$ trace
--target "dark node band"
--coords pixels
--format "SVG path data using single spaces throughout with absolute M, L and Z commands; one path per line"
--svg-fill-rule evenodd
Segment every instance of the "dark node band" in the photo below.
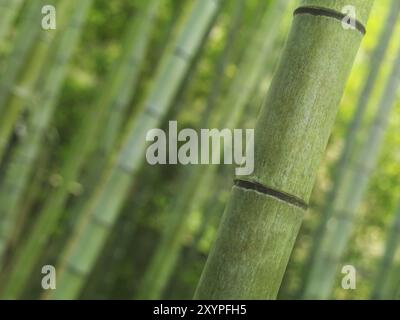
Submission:
M 308 210 L 308 205 L 301 199 L 295 196 L 276 190 L 265 186 L 259 183 L 255 182 L 248 181 L 244 180 L 236 179 L 234 181 L 234 185 L 244 189 L 257 191 L 257 192 L 261 193 L 277 198 L 282 201 L 289 203 L 295 206 L 299 207 L 304 210 Z
M 347 15 L 337 11 L 328 8 L 303 6 L 298 8 L 294 11 L 294 15 L 305 14 L 310 14 L 316 16 L 323 16 L 333 18 L 337 20 L 342 22 L 345 17 L 346 19 Z M 355 28 L 364 35 L 366 34 L 366 29 L 364 25 L 359 21 L 355 18 Z

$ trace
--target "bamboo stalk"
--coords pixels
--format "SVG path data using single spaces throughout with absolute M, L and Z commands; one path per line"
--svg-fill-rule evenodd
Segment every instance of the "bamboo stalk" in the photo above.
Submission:
M 393 0 L 389 12 L 385 25 L 379 38 L 379 42 L 371 58 L 369 74 L 361 92 L 353 119 L 347 129 L 345 136 L 346 137 L 344 146 L 337 164 L 332 188 L 328 194 L 323 210 L 321 219 L 313 236 L 313 240 L 306 263 L 305 272 L 303 276 L 302 287 L 300 290 L 302 292 L 308 281 L 309 277 L 310 268 L 315 258 L 315 254 L 321 244 L 321 240 L 325 232 L 326 224 L 334 209 L 334 204 L 337 197 L 342 182 L 344 178 L 344 174 L 351 157 L 351 151 L 353 150 L 360 135 L 360 131 L 366 112 L 368 104 L 386 53 L 400 12 L 400 1 Z
M 96 137 L 103 121 L 104 115 L 119 113 L 118 118 L 114 118 L 113 125 L 118 127 L 123 115 L 122 109 L 128 104 L 134 83 L 139 73 L 139 65 L 143 58 L 148 41 L 148 34 L 153 24 L 153 20 L 160 4 L 160 0 L 152 0 L 144 7 L 144 14 L 140 14 L 140 27 L 134 20 L 128 28 L 124 43 L 127 50 L 116 64 L 114 71 L 106 82 L 104 92 L 95 103 L 90 113 L 90 117 L 83 127 L 81 131 L 72 142 L 66 154 L 67 155 L 60 172 L 64 183 L 50 195 L 33 228 L 23 245 L 17 253 L 10 276 L 10 283 L 14 283 L 9 290 L 15 296 L 19 296 L 25 285 L 50 236 L 56 227 L 69 193 L 71 185 L 77 178 L 91 146 L 96 143 Z
M 274 77 L 263 109 L 259 117 L 255 130 L 255 169 L 252 175 L 236 183 L 222 219 L 215 244 L 210 254 L 197 288 L 194 298 L 201 299 L 275 299 L 313 187 L 317 170 L 331 132 L 340 99 L 363 35 L 361 29 L 343 29 L 341 20 L 331 16 L 333 10 L 339 18 L 343 7 L 351 3 L 356 9 L 360 23 L 365 24 L 373 1 L 358 0 L 348 1 L 337 1 L 305 0 L 300 8 L 295 11 L 292 27 L 282 58 Z
M 54 58 L 54 65 L 50 70 L 43 85 L 43 91 L 27 124 L 27 133 L 22 139 L 14 151 L 3 182 L 0 187 L 0 215 L 2 218 L 2 222 L 0 226 L 0 255 L 3 254 L 8 242 L 13 227 L 18 217 L 17 207 L 22 198 L 26 183 L 33 169 L 33 165 L 41 147 L 41 141 L 55 108 L 56 104 L 65 75 L 67 66 L 80 35 L 84 21 L 92 0 L 78 1 L 73 8 L 73 17 L 72 22 L 59 41 Z M 12 290 L 5 293 L 6 296 L 13 296 Z M 19 281 L 10 282 L 12 287 Z
M 399 245 L 400 236 L 399 232 L 400 228 L 400 201 L 398 207 L 396 211 L 393 223 L 386 241 L 385 250 L 374 284 L 374 286 L 371 297 L 373 299 L 389 299 L 393 298 L 393 294 L 391 294 L 389 289 L 391 284 L 389 280 L 390 280 L 390 272 L 393 267 L 395 254 L 398 249 Z
M 40 31 L 40 20 L 41 22 L 40 10 L 46 1 L 43 0 L 39 0 L 35 1 L 29 1 L 26 8 L 23 13 L 21 25 L 19 26 L 18 31 L 13 48 L 8 57 L 8 60 L 6 65 L 0 76 L 0 115 L 2 115 L 11 89 L 14 87 L 14 83 L 17 78 L 22 67 L 28 55 L 30 47 L 31 47 Z
M 186 183 L 182 195 L 185 195 L 193 201 L 188 201 L 183 196 L 178 199 L 176 204 L 170 212 L 171 216 L 163 233 L 162 238 L 154 253 L 137 293 L 135 299 L 160 299 L 167 283 L 170 278 L 178 259 L 187 224 L 195 205 L 199 203 L 202 196 L 214 177 L 216 166 L 211 166 L 212 170 L 205 170 L 204 167 L 197 167 L 203 170 L 192 170 L 190 174 L 187 178 L 190 183 Z M 201 188 L 196 187 L 200 182 Z
M 24 2 L 24 0 L 11 0 L 13 1 L 5 0 L 1 0 L 0 3 L 0 45 L 3 45 L 3 42 L 12 26 L 15 19 Z
M 172 215 L 164 232 L 161 241 L 154 254 L 136 297 L 140 299 L 159 299 L 175 266 L 181 250 L 186 227 L 189 220 L 193 205 L 201 202 L 201 198 L 210 184 L 217 168 L 216 166 L 199 166 L 194 168 L 183 184 L 183 190 L 177 201 L 176 205 L 171 211 Z M 233 129 L 237 126 L 249 99 L 255 88 L 261 75 L 262 70 L 259 66 L 264 64 L 277 34 L 271 26 L 278 24 L 287 5 L 287 1 L 276 1 L 266 13 L 261 24 L 259 31 L 244 58 L 243 64 L 236 78 L 222 107 L 222 111 L 217 120 L 209 123 L 207 127 L 225 127 Z M 242 91 L 237 89 L 242 86 Z
M 203 37 L 219 8 L 219 1 L 213 0 L 197 0 L 185 28 L 178 38 L 174 51 L 169 54 L 162 63 L 143 111 L 138 118 L 134 120 L 128 129 L 127 139 L 121 148 L 116 165 L 112 165 L 106 175 L 106 179 L 102 182 L 88 206 L 87 222 L 82 225 L 76 236 L 67 246 L 67 253 L 59 270 L 58 290 L 52 294 L 55 299 L 73 298 L 78 294 L 103 246 L 113 224 L 117 217 L 135 176 L 141 165 L 146 146 L 145 137 L 148 130 L 158 125 L 168 110 L 176 93 L 188 70 L 194 54 L 198 49 Z
M 120 88 L 112 103 L 112 108 L 107 119 L 106 127 L 102 134 L 100 149 L 101 153 L 107 154 L 113 150 L 117 136 L 120 131 L 130 101 L 135 91 L 137 84 L 141 67 L 143 61 L 151 38 L 150 34 L 154 26 L 154 21 L 161 5 L 161 0 L 152 0 L 147 3 L 143 9 L 143 15 L 138 15 L 138 21 L 130 25 L 130 31 L 126 34 L 124 55 L 119 66 L 119 76 L 114 79 L 113 84 L 115 87 Z
M 345 173 L 345 178 L 341 186 L 330 221 L 330 226 L 325 233 L 320 248 L 315 257 L 314 263 L 311 267 L 310 275 L 310 279 L 305 289 L 305 298 L 312 298 L 327 299 L 332 291 L 338 265 L 351 235 L 359 207 L 366 192 L 369 180 L 378 159 L 380 148 L 386 132 L 390 115 L 396 101 L 396 92 L 400 83 L 400 47 L 390 75 L 387 82 L 385 90 L 382 96 L 376 116 L 363 144 L 360 155 L 353 159 Z
M 37 83 L 40 74 L 47 65 L 49 50 L 54 39 L 58 32 L 53 30 L 49 31 L 41 30 L 38 42 L 34 49 L 26 69 L 23 74 L 22 79 L 12 92 L 8 106 L 3 112 L 3 114 L 0 120 L 0 164 L 6 150 L 7 145 L 20 113 L 24 110 L 24 106 L 29 103 L 30 100 L 35 100 L 37 98 L 34 92 L 35 84 Z M 58 11 L 63 12 L 68 9 L 69 1 L 61 1 Z M 60 15 L 59 21 L 59 25 L 64 25 L 64 15 Z

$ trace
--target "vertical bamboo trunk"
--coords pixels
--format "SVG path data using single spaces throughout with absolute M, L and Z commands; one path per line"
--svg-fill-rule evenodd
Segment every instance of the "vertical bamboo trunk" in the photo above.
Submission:
M 34 107 L 32 114 L 28 120 L 27 127 L 27 133 L 15 149 L 12 156 L 3 182 L 0 187 L 0 215 L 2 219 L 0 227 L 0 259 L 3 254 L 9 240 L 10 235 L 18 216 L 17 208 L 22 199 L 26 184 L 32 172 L 35 160 L 40 150 L 42 137 L 52 116 L 66 71 L 66 67 L 78 40 L 86 15 L 91 4 L 92 0 L 85 0 L 74 3 L 72 22 L 59 40 L 58 46 L 54 57 L 54 65 L 50 70 L 43 85 L 43 91 L 38 102 Z
M 127 195 L 131 185 L 142 163 L 146 145 L 145 138 L 147 131 L 159 125 L 172 103 L 173 99 L 187 72 L 194 55 L 199 48 L 200 43 L 217 13 L 219 6 L 219 0 L 197 0 L 183 32 L 181 33 L 174 46 L 175 50 L 166 57 L 162 64 L 142 113 L 132 123 L 128 129 L 126 139 L 121 148 L 116 163 L 112 163 L 104 179 L 88 205 L 87 222 L 82 225 L 76 236 L 67 246 L 66 255 L 59 270 L 58 289 L 52 296 L 57 299 L 68 299 L 76 297 L 79 293 L 101 250 L 112 226 L 116 219 Z
M 332 213 L 335 201 L 337 197 L 344 175 L 347 166 L 353 149 L 359 136 L 362 123 L 365 116 L 367 107 L 381 67 L 391 39 L 400 11 L 400 1 L 393 0 L 389 12 L 385 25 L 379 39 L 380 39 L 371 59 L 369 74 L 361 92 L 353 119 L 347 129 L 345 143 L 336 167 L 333 186 L 328 195 L 321 219 L 314 234 L 312 243 L 307 260 L 302 285 L 300 291 L 304 291 L 304 288 L 308 281 L 310 268 L 315 258 L 315 253 L 317 252 L 324 234 L 327 222 Z
M 314 263 L 311 267 L 309 281 L 305 289 L 305 298 L 310 298 L 327 299 L 333 289 L 336 272 L 352 231 L 357 212 L 365 194 L 371 174 L 376 164 L 382 142 L 384 138 L 388 125 L 388 121 L 396 100 L 396 93 L 398 89 L 400 81 L 400 47 L 398 54 L 381 100 L 377 114 L 365 140 L 361 153 L 356 159 L 353 159 L 345 173 L 345 177 L 339 191 L 338 198 L 334 205 L 334 210 L 329 222 L 329 228 L 326 229 L 320 248 L 315 257 Z
M 182 245 L 186 227 L 194 204 L 198 203 L 215 174 L 216 166 L 201 166 L 193 168 L 183 185 L 183 191 L 177 200 L 177 204 L 171 211 L 172 216 L 163 234 L 160 244 L 156 250 L 137 294 L 137 299 L 159 299 L 176 264 Z M 244 60 L 226 99 L 219 116 L 216 121 L 209 123 L 208 127 L 214 127 L 235 128 L 241 118 L 250 96 L 253 92 L 261 75 L 260 65 L 263 65 L 268 57 L 277 34 L 271 25 L 279 25 L 280 20 L 287 5 L 287 1 L 276 1 L 265 15 L 259 30 L 245 55 Z M 237 89 L 242 86 L 242 90 Z
M 135 296 L 136 299 L 160 299 L 178 259 L 188 220 L 195 205 L 199 203 L 200 199 L 213 178 L 216 166 L 211 166 L 212 170 L 193 170 L 188 178 L 190 183 L 186 183 L 182 195 L 185 195 L 193 201 L 189 202 L 183 197 L 179 197 L 176 204 L 170 212 L 171 216 L 167 223 L 159 244 L 154 253 L 149 265 L 146 269 L 146 272 L 136 295 Z M 195 182 L 201 183 L 202 188 L 196 188 Z
M 131 26 L 130 30 L 127 34 L 125 40 L 126 45 L 125 47 L 123 60 L 119 67 L 120 76 L 113 80 L 113 86 L 121 87 L 117 95 L 112 103 L 112 107 L 108 115 L 105 129 L 102 133 L 102 137 L 100 147 L 102 153 L 107 154 L 112 151 L 119 133 L 127 111 L 130 100 L 135 92 L 140 72 L 151 37 L 151 32 L 154 26 L 156 17 L 161 5 L 161 0 L 152 0 L 147 3 L 143 9 L 143 14 L 137 17 L 138 21 Z
M 0 3 L 0 45 L 3 45 L 3 42 L 12 26 L 15 19 L 17 15 L 23 4 L 24 0 L 1 0 Z
M 11 88 L 13 88 L 15 80 L 16 80 L 28 54 L 30 49 L 36 38 L 40 30 L 41 12 L 41 8 L 45 2 L 44 0 L 39 0 L 35 1 L 29 1 L 23 13 L 22 18 L 21 25 L 19 26 L 17 35 L 14 41 L 15 43 L 8 57 L 7 63 L 0 77 L 0 116 L 3 113 Z
M 15 296 L 19 296 L 29 278 L 31 272 L 40 256 L 47 241 L 56 227 L 69 193 L 71 184 L 76 180 L 90 148 L 95 142 L 102 120 L 103 114 L 119 114 L 119 119 L 115 118 L 113 124 L 117 125 L 123 115 L 121 108 L 126 108 L 135 82 L 139 72 L 138 66 L 143 58 L 149 37 L 149 33 L 161 0 L 152 0 L 146 6 L 145 11 L 141 16 L 141 22 L 139 30 L 137 22 L 133 21 L 127 31 L 125 38 L 125 43 L 128 51 L 124 53 L 122 59 L 117 64 L 116 71 L 111 74 L 100 97 L 93 106 L 91 116 L 70 146 L 64 163 L 59 174 L 63 177 L 63 184 L 54 191 L 50 196 L 26 240 L 16 254 L 16 256 L 8 281 L 10 285 L 8 291 Z M 135 39 L 139 40 L 136 44 Z
M 36 161 L 35 167 L 35 171 L 27 185 L 23 203 L 18 208 L 18 217 L 15 223 L 15 227 L 12 231 L 8 245 L 6 254 L 9 252 L 14 253 L 18 250 L 20 242 L 24 239 L 26 230 L 30 228 L 31 221 L 34 221 L 35 217 L 31 214 L 35 208 L 36 203 L 42 199 L 44 192 L 43 188 L 46 188 L 48 175 L 48 164 L 51 151 L 49 150 L 43 150 Z M 11 260 L 11 253 L 9 259 L 6 259 L 5 267 L 0 276 L 0 283 L 4 283 L 1 278 L 3 277 L 7 278 L 8 274 L 7 269 Z M 1 292 L 1 285 L 0 290 Z
M 57 32 L 53 30 L 49 31 L 41 30 L 38 42 L 32 51 L 31 57 L 27 66 L 18 85 L 14 88 L 13 92 L 0 120 L 0 164 L 3 157 L 13 129 L 20 114 L 24 109 L 25 105 L 29 104 L 29 101 L 34 100 L 37 98 L 34 91 L 35 85 L 37 82 L 40 74 L 47 66 L 49 50 Z M 67 10 L 70 0 L 60 2 L 58 8 L 61 13 Z M 58 22 L 60 26 L 64 23 L 63 19 L 65 15 L 60 15 Z
M 126 114 L 130 100 L 135 93 L 142 63 L 146 57 L 145 54 L 151 38 L 150 34 L 155 25 L 154 20 L 161 5 L 160 0 L 154 0 L 147 3 L 142 9 L 135 21 L 129 27 L 124 41 L 126 50 L 117 65 L 117 72 L 111 76 L 105 87 L 108 85 L 114 90 L 110 90 L 101 97 L 95 105 L 99 105 L 99 110 L 106 109 L 100 113 L 93 109 L 93 116 L 96 123 L 86 126 L 81 134 L 79 134 L 76 143 L 78 148 L 82 150 L 82 139 L 83 137 L 86 145 L 93 145 L 88 156 L 76 155 L 74 161 L 80 171 L 87 170 L 82 180 L 85 187 L 85 191 L 80 200 L 73 207 L 70 211 L 75 212 L 80 212 L 84 206 L 84 202 L 89 195 L 93 192 L 98 180 L 98 173 L 103 170 L 108 160 L 109 155 L 115 150 L 124 127 L 123 123 L 125 118 L 130 116 Z
M 237 179 L 220 225 L 217 238 L 204 269 L 195 294 L 196 299 L 275 299 L 314 184 L 315 176 L 335 119 L 339 102 L 365 30 L 362 26 L 366 23 L 373 1 L 357 0 L 347 1 L 305 0 L 295 12 L 291 31 L 280 63 L 271 84 L 265 105 L 259 117 L 255 130 L 255 169 L 253 175 Z M 341 9 L 348 4 L 355 6 L 358 16 L 357 29 L 343 29 Z
M 389 286 L 388 280 L 390 280 L 389 274 L 392 267 L 393 267 L 395 254 L 399 246 L 400 236 L 400 201 L 397 209 L 394 221 L 389 234 L 387 238 L 384 255 L 376 277 L 375 283 L 371 297 L 373 299 L 390 299 L 394 297 L 392 295 L 388 294 L 387 289 Z

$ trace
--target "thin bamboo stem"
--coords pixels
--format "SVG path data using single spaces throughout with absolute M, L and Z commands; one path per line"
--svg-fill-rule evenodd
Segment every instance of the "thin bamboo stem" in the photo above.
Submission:
M 48 56 L 50 48 L 55 37 L 58 33 L 60 29 L 57 31 L 49 31 L 41 30 L 38 42 L 34 49 L 28 64 L 20 82 L 12 91 L 12 95 L 7 107 L 3 112 L 3 114 L 0 120 L 0 164 L 3 157 L 12 132 L 15 127 L 18 118 L 20 114 L 24 109 L 25 105 L 29 105 L 29 101 L 39 98 L 35 95 L 34 90 L 40 75 L 47 66 Z M 69 1 L 61 1 L 59 8 L 60 13 L 68 9 Z M 59 25 L 64 25 L 64 15 L 60 15 L 59 21 Z
M 10 276 L 10 282 L 15 283 L 10 291 L 17 296 L 21 293 L 46 243 L 56 227 L 69 193 L 71 184 L 77 179 L 82 166 L 91 147 L 96 141 L 96 136 L 99 132 L 104 114 L 121 113 L 119 117 L 121 121 L 123 114 L 121 107 L 125 108 L 129 101 L 130 91 L 139 72 L 138 66 L 143 58 L 148 37 L 148 33 L 155 17 L 156 12 L 160 4 L 160 0 L 153 0 L 146 5 L 145 12 L 141 17 L 141 29 L 137 29 L 137 22 L 133 21 L 128 29 L 125 38 L 125 43 L 129 51 L 124 53 L 122 59 L 118 61 L 114 72 L 110 76 L 101 95 L 92 108 L 94 110 L 90 114 L 90 118 L 85 124 L 68 149 L 66 158 L 60 172 L 63 182 L 50 196 L 33 227 L 31 232 L 17 254 Z M 139 43 L 134 42 L 139 38 Z M 118 122 L 117 118 L 113 119 Z
M 301 292 L 303 292 L 309 278 L 309 273 L 319 247 L 321 244 L 321 240 L 325 232 L 327 222 L 332 214 L 337 196 L 352 154 L 352 152 L 360 135 L 363 121 L 365 117 L 368 104 L 378 77 L 379 71 L 383 63 L 385 54 L 386 54 L 400 11 L 400 1 L 393 0 L 389 12 L 389 14 L 382 32 L 380 36 L 378 44 L 371 58 L 369 74 L 361 92 L 353 119 L 347 129 L 345 136 L 345 143 L 336 167 L 333 186 L 328 194 L 321 219 L 313 236 L 313 240 L 304 270 Z
M 343 255 L 352 232 L 359 207 L 365 195 L 370 177 L 373 171 L 377 161 L 379 153 L 388 125 L 389 118 L 396 101 L 396 93 L 400 83 L 400 46 L 399 50 L 380 102 L 376 116 L 363 144 L 361 153 L 352 160 L 345 173 L 345 178 L 343 182 L 334 206 L 334 210 L 330 219 L 330 226 L 325 233 L 320 248 L 315 257 L 314 263 L 311 267 L 310 275 L 310 279 L 305 289 L 305 298 L 312 298 L 327 299 L 333 288 L 336 272 L 342 256 Z
M 36 109 L 28 120 L 27 127 L 27 133 L 22 139 L 14 151 L 3 182 L 0 187 L 0 215 L 2 218 L 2 222 L 0 226 L 0 256 L 3 254 L 9 240 L 12 229 L 18 217 L 17 207 L 23 196 L 26 184 L 32 172 L 34 164 L 40 150 L 42 138 L 54 111 L 66 71 L 67 66 L 78 41 L 85 19 L 86 15 L 93 0 L 84 0 L 73 6 L 73 17 L 68 29 L 64 32 L 63 37 L 59 38 L 59 42 L 54 57 L 54 64 L 47 75 L 46 80 L 43 86 L 44 90 L 38 102 L 34 107 Z M 13 296 L 13 290 L 6 290 L 4 295 L 8 297 Z M 15 281 L 11 280 L 9 285 L 13 286 L 18 283 L 18 278 Z
M 87 222 L 82 225 L 76 236 L 67 246 L 67 250 L 59 272 L 58 289 L 52 296 L 57 299 L 72 298 L 79 294 L 81 288 L 98 256 L 126 198 L 131 185 L 142 163 L 146 147 L 145 136 L 148 130 L 157 126 L 170 107 L 173 99 L 188 70 L 193 57 L 198 49 L 202 39 L 219 8 L 219 1 L 213 0 L 197 0 L 186 26 L 174 46 L 174 51 L 170 52 L 162 63 L 143 111 L 139 117 L 132 122 L 128 129 L 127 139 L 121 148 L 116 165 L 112 164 L 98 190 L 88 204 Z
M 2 115 L 9 95 L 15 84 L 14 84 L 27 57 L 30 49 L 40 31 L 39 25 L 41 17 L 41 8 L 45 2 L 44 0 L 38 0 L 36 1 L 29 1 L 26 8 L 23 13 L 21 25 L 18 29 L 18 33 L 16 37 L 14 46 L 8 57 L 8 61 L 0 76 L 0 115 Z

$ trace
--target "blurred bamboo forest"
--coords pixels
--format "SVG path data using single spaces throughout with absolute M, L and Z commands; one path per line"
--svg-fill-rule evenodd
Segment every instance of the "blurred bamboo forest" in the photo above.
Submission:
M 0 0 L 0 298 L 5 299 L 191 299 L 196 289 L 232 188 L 234 169 L 233 165 L 149 165 L 145 160 L 145 142 L 136 138 L 151 128 L 168 128 L 168 120 L 177 120 L 180 128 L 253 128 L 282 55 L 296 9 L 302 1 L 289 0 Z M 331 136 L 321 164 L 306 213 L 279 291 L 278 299 L 400 299 L 400 85 L 400 1 L 380 0 L 374 3 L 363 40 L 350 74 Z M 44 265 L 56 266 L 57 290 L 43 290 L 41 285 Z M 356 290 L 344 290 L 341 285 L 344 265 L 355 266 L 357 273 Z M 41 25 L 45 4 L 56 7 L 57 29 L 44 30 Z

